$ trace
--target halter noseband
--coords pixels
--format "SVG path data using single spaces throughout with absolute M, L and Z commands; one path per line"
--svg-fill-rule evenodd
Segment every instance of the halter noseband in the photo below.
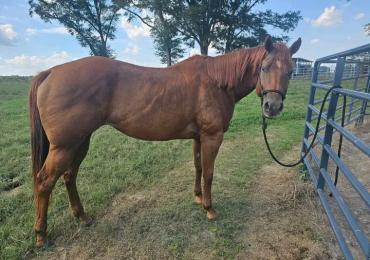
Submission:
M 270 92 L 274 92 L 280 94 L 282 98 L 282 100 L 283 102 L 286 96 L 282 91 L 276 89 L 272 89 L 264 90 L 262 84 L 262 82 L 260 76 L 260 72 L 262 69 L 262 65 L 263 61 L 265 58 L 265 56 L 264 56 L 261 62 L 261 64 L 258 69 L 258 73 L 257 82 L 259 81 L 260 85 L 261 95 L 261 107 L 263 103 L 263 96 L 268 93 Z

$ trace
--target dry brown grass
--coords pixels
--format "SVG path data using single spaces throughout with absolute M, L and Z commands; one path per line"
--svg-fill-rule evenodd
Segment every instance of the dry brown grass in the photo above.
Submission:
M 315 194 L 312 182 L 304 182 L 300 180 L 296 169 L 280 167 L 275 164 L 265 167 L 261 169 L 260 175 L 256 176 L 252 186 L 251 194 L 252 198 L 252 210 L 253 214 L 249 220 L 248 227 L 244 233 L 243 238 L 244 243 L 248 245 L 237 257 L 237 259 L 335 259 L 329 245 L 323 238 L 323 231 L 322 226 L 326 222 L 326 218 Z M 287 153 L 282 160 L 285 162 L 293 162 L 296 156 L 300 151 L 300 146 L 295 146 L 292 150 Z

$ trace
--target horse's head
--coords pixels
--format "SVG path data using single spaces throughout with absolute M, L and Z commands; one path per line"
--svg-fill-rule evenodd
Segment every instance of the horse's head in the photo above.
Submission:
M 294 42 L 290 48 L 286 47 L 284 43 L 274 43 L 269 35 L 265 38 L 264 47 L 266 52 L 258 70 L 258 75 L 256 89 L 257 95 L 261 97 L 261 102 L 263 113 L 266 118 L 273 119 L 277 118 L 283 109 L 283 103 L 288 87 L 289 81 L 293 72 L 293 66 L 292 55 L 299 50 L 301 43 L 301 38 Z

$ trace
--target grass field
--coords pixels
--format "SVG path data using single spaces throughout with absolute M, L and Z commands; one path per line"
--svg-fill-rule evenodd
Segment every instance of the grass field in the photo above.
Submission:
M 248 207 L 249 202 L 248 193 L 250 180 L 263 165 L 274 163 L 264 145 L 261 130 L 261 111 L 259 107 L 259 99 L 254 92 L 237 104 L 230 128 L 226 134 L 216 164 L 212 197 L 214 205 L 225 216 L 224 220 L 216 222 L 207 222 L 205 213 L 200 206 L 193 202 L 193 192 L 194 170 L 192 166 L 192 155 L 191 140 L 178 140 L 166 142 L 146 142 L 126 137 L 107 125 L 101 128 L 93 134 L 89 152 L 80 169 L 77 184 L 85 211 L 99 222 L 97 226 L 89 229 L 81 228 L 80 223 L 72 217 L 63 181 L 59 180 L 53 192 L 53 197 L 48 216 L 48 233 L 57 246 L 46 249 L 34 249 L 35 237 L 33 230 L 33 224 L 35 217 L 35 207 L 33 203 L 33 191 L 31 185 L 29 119 L 27 100 L 29 84 L 0 85 L 0 242 L 0 259 L 44 258 L 48 255 L 56 252 L 60 247 L 71 248 L 75 245 L 86 245 L 88 252 L 76 252 L 92 258 L 102 255 L 123 256 L 129 249 L 134 257 L 143 259 L 156 258 L 166 258 L 193 259 L 195 254 L 213 255 L 220 259 L 232 259 L 244 245 L 239 239 L 249 214 Z M 301 141 L 309 87 L 309 81 L 291 81 L 284 110 L 279 120 L 269 121 L 268 135 L 273 151 L 280 157 L 293 145 Z

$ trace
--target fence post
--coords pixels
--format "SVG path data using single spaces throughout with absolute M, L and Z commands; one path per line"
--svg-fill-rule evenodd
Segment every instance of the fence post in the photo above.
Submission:
M 325 182 L 320 169 L 324 169 L 327 170 L 329 155 L 327 151 L 324 148 L 325 145 L 331 145 L 333 133 L 333 128 L 330 124 L 326 123 L 324 139 L 320 164 L 319 168 L 319 172 L 317 184 L 316 188 L 319 189 L 324 190 Z M 337 86 L 341 85 L 344 70 L 345 62 L 345 57 L 338 57 L 337 60 L 335 74 L 333 84 L 333 86 Z M 332 92 L 327 113 L 327 120 L 331 119 L 335 121 L 335 115 L 339 94 L 333 93 Z
M 360 117 L 358 119 L 356 123 L 356 127 L 358 125 L 362 125 L 366 111 L 367 105 L 367 101 L 363 100 L 362 105 L 361 114 L 360 112 Z M 366 86 L 366 90 L 365 91 L 366 93 L 370 93 L 370 64 L 368 67 L 368 74 Z
M 356 63 L 356 72 L 355 76 L 356 78 L 354 83 L 353 90 L 356 90 L 357 88 L 358 82 L 358 78 L 360 74 L 361 69 L 361 65 L 360 63 Z M 349 106 L 349 113 L 347 118 L 347 122 L 349 122 L 351 117 L 353 108 L 353 103 L 354 99 L 352 96 L 351 101 L 351 102 Z
M 320 63 L 316 62 L 315 61 L 312 76 L 311 84 L 313 83 L 317 83 L 318 76 L 319 72 Z M 313 105 L 316 89 L 315 87 L 310 86 L 310 90 L 308 102 L 308 105 Z M 312 110 L 311 109 L 307 109 L 306 117 L 305 122 L 311 122 L 312 112 Z M 309 129 L 307 125 L 305 125 L 304 128 L 303 141 L 306 137 L 308 141 L 309 132 Z M 307 149 L 305 142 L 302 142 L 302 147 L 301 152 L 302 156 L 305 154 Z

